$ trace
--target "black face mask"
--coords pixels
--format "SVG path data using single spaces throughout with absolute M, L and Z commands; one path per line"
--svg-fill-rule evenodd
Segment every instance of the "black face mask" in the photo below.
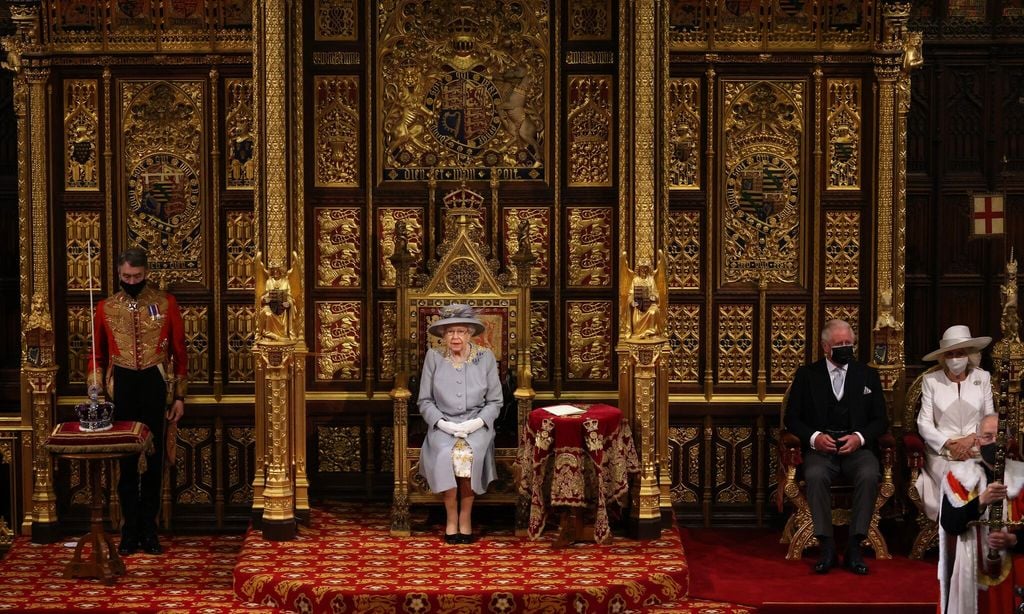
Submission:
M 128 283 L 123 281 L 119 282 L 121 286 L 127 294 L 133 298 L 137 298 L 146 285 L 146 280 L 144 279 L 136 283 Z
M 838 365 L 846 365 L 854 359 L 854 346 L 837 346 L 831 348 L 831 360 Z
M 989 465 L 996 465 L 997 447 L 998 447 L 996 443 L 988 443 L 980 446 L 980 454 L 983 461 Z

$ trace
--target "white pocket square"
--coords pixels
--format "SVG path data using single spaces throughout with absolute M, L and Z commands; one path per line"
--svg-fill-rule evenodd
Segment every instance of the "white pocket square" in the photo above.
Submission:
M 863 392 L 863 394 L 867 395 L 872 393 L 872 390 L 868 387 L 865 386 Z

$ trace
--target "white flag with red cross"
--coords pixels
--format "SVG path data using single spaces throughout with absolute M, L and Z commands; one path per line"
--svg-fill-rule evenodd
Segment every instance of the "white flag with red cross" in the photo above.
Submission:
M 1005 211 L 1003 194 L 973 194 L 972 199 L 972 236 L 987 236 L 1004 234 Z

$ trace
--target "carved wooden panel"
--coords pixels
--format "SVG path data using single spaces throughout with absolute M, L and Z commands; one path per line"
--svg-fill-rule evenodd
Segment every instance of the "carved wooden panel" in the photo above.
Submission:
M 612 243 L 613 213 L 611 207 L 568 207 L 568 261 L 567 282 L 570 287 L 610 287 L 612 282 Z
M 796 370 L 806 362 L 807 334 L 808 325 L 807 316 L 807 309 L 805 305 L 779 304 L 771 306 L 770 353 L 770 382 L 777 384 L 791 382 Z
M 667 236 L 668 282 L 670 289 L 701 290 L 702 253 L 701 242 L 701 224 L 702 216 L 700 211 L 669 212 L 667 224 Z
M 211 342 L 209 334 L 209 308 L 205 306 L 193 305 L 180 305 L 188 360 L 188 378 L 190 382 L 202 383 L 209 382 L 211 358 Z
M 700 424 L 675 426 L 669 427 L 668 444 L 669 454 L 671 461 L 671 496 L 673 504 L 691 504 L 699 502 L 704 480 L 702 468 L 703 453 L 703 430 Z
M 572 76 L 568 83 L 566 125 L 568 144 L 567 172 L 569 185 L 573 187 L 584 186 L 611 186 L 612 181 L 614 105 L 613 78 L 609 75 Z
M 315 208 L 314 215 L 314 235 L 316 239 L 315 253 L 316 269 L 314 279 L 318 287 L 357 288 L 362 287 L 362 218 L 361 209 L 354 207 Z
M 255 342 L 256 332 L 256 309 L 253 304 L 227 305 L 227 348 L 228 367 L 227 378 L 229 382 L 240 383 L 255 382 L 255 367 L 252 349 Z
M 510 283 L 516 283 L 517 271 L 510 257 L 520 249 L 517 229 L 524 220 L 530 224 L 529 240 L 532 252 L 536 259 L 531 267 L 530 284 L 533 287 L 550 285 L 550 264 L 549 247 L 551 243 L 550 210 L 546 207 L 510 207 L 505 209 L 504 226 L 504 241 L 505 265 L 510 274 Z
M 694 304 L 670 304 L 668 308 L 668 325 L 669 353 L 668 360 L 670 381 L 677 383 L 698 383 L 701 379 L 701 335 L 702 331 L 701 306 Z
M 567 360 L 567 376 L 571 380 L 611 381 L 612 345 L 607 341 L 612 338 L 612 322 L 613 306 L 611 301 L 601 300 L 588 301 L 578 300 L 570 300 L 566 302 Z
M 379 306 L 379 358 L 378 369 L 380 380 L 391 381 L 395 378 L 397 342 L 397 306 L 395 301 L 380 301 Z
M 100 216 L 99 212 L 78 212 L 70 211 L 65 214 L 66 236 L 66 291 L 71 292 L 87 292 L 91 289 L 95 292 L 102 292 L 101 254 L 102 246 Z
M 405 222 L 407 230 L 407 244 L 409 252 L 414 258 L 414 268 L 419 268 L 422 264 L 423 255 L 422 251 L 423 221 L 424 211 L 419 208 L 389 207 L 382 207 L 378 212 L 378 219 L 376 225 L 377 232 L 376 236 L 379 242 L 378 257 L 378 278 L 381 286 L 392 287 L 396 284 L 395 271 L 389 259 L 394 252 L 395 223 L 399 221 Z
M 358 11 L 359 3 L 354 0 L 316 0 L 314 11 L 315 15 L 315 39 L 319 41 L 354 41 L 358 39 Z
M 856 79 L 828 79 L 827 84 L 827 115 L 826 137 L 828 149 L 827 159 L 828 173 L 827 189 L 858 189 L 861 183 L 862 122 L 861 81 Z
M 183 427 L 178 428 L 176 444 L 175 471 L 175 483 L 173 487 L 173 495 L 175 503 L 189 505 L 212 503 L 215 489 L 214 466 L 213 462 L 215 450 L 212 428 L 206 427 Z
M 64 189 L 70 191 L 98 191 L 100 178 L 98 81 L 91 79 L 72 79 L 64 82 L 63 130 L 64 134 Z
M 700 144 L 701 140 L 701 108 L 700 104 L 701 90 L 700 80 L 696 78 L 674 78 L 669 81 L 670 144 L 668 173 L 670 189 L 700 189 L 702 172 Z
M 749 426 L 715 425 L 712 430 L 713 498 L 716 503 L 738 504 L 751 503 L 754 498 L 755 474 L 757 463 L 755 459 L 756 445 L 753 428 Z
M 314 328 L 316 336 L 315 344 L 317 356 L 316 379 L 320 381 L 340 380 L 345 381 L 357 381 L 362 378 L 363 370 L 363 338 L 361 326 L 362 318 L 362 303 L 358 301 L 316 301 L 314 315 L 315 319 Z
M 224 84 L 225 94 L 225 136 L 226 140 L 224 173 L 226 186 L 228 190 L 250 189 L 254 186 L 256 172 L 254 155 L 256 148 L 255 121 L 253 102 L 252 79 L 227 79 Z
M 551 377 L 549 364 L 552 351 L 550 331 L 550 309 L 547 301 L 532 301 L 530 306 L 531 358 L 534 381 L 550 381 Z
M 318 459 L 317 472 L 360 472 L 363 467 L 363 445 L 362 428 L 358 426 L 317 426 L 316 433 L 317 459 Z
M 67 306 L 68 360 L 68 382 L 72 384 L 84 383 L 90 354 L 92 336 L 91 331 L 92 322 L 90 316 L 90 310 L 88 306 Z
M 717 345 L 718 349 L 717 380 L 721 383 L 749 383 L 753 381 L 754 350 L 755 333 L 754 306 L 742 304 L 722 304 L 718 309 Z
M 240 505 L 251 505 L 253 495 L 252 482 L 255 471 L 255 430 L 251 427 L 226 427 L 224 439 L 226 452 L 225 489 L 225 499 L 229 504 Z
M 860 211 L 828 211 L 825 215 L 825 239 L 824 244 L 825 290 L 859 290 L 860 280 L 861 240 L 860 236 L 861 216 Z
M 613 20 L 617 17 L 612 11 L 612 3 L 608 0 L 570 0 L 567 20 L 569 40 L 610 40 Z
M 980 172 L 983 153 L 985 101 L 986 97 L 983 66 L 969 66 L 949 67 L 950 73 L 946 75 L 943 84 L 945 90 L 940 98 L 943 102 L 942 112 L 946 119 L 941 126 L 948 163 L 952 172 Z
M 225 255 L 227 290 L 255 290 L 255 256 L 256 250 L 254 220 L 254 213 L 250 211 L 230 211 L 225 214 L 226 232 Z
M 859 322 L 860 306 L 857 304 L 826 304 L 824 307 L 824 316 L 823 323 L 833 319 L 840 319 L 846 321 L 853 329 L 856 334 L 859 330 L 860 320 Z M 858 346 L 862 346 L 860 338 L 858 340 Z
M 314 174 L 316 187 L 358 187 L 360 174 L 360 93 L 359 78 L 355 76 L 314 76 Z

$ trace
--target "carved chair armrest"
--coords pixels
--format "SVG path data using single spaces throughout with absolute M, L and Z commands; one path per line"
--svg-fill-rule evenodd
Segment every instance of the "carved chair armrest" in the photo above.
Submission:
M 784 467 L 794 467 L 802 464 L 802 444 L 797 436 L 787 431 L 781 431 L 779 437 L 779 447 L 780 461 Z
M 884 468 L 890 469 L 895 465 L 896 445 L 895 439 L 890 433 L 886 433 L 879 437 L 878 444 L 882 463 Z
M 924 443 L 919 434 L 911 432 L 903 435 L 902 439 L 907 468 L 913 469 L 923 469 L 925 462 L 925 448 Z

